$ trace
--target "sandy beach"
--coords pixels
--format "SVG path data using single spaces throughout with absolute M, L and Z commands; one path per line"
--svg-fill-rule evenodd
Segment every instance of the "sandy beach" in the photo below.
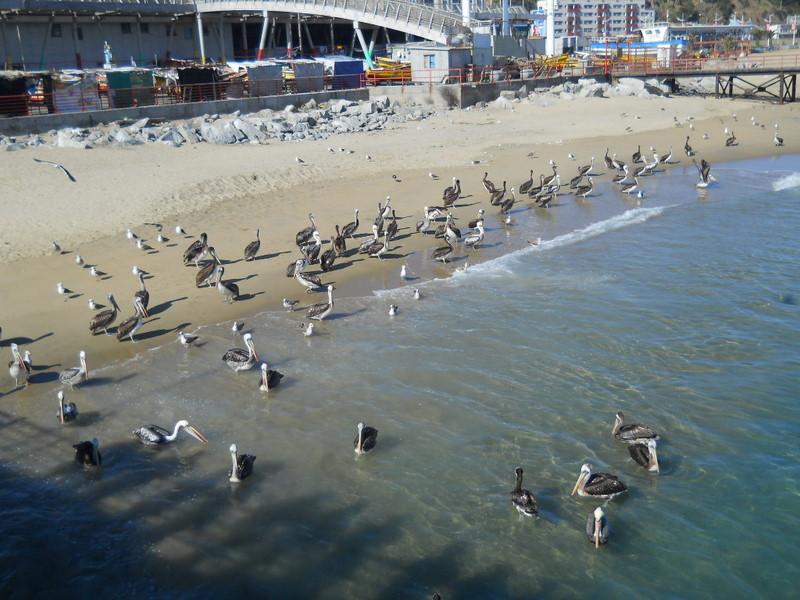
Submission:
M 298 255 L 293 236 L 308 224 L 306 213 L 313 211 L 323 240 L 329 240 L 335 228 L 352 220 L 355 207 L 361 210 L 360 234 L 367 234 L 378 204 L 389 194 L 400 221 L 399 237 L 383 262 L 359 254 L 337 261 L 337 269 L 322 278 L 335 284 L 337 297 L 351 296 L 402 283 L 397 275 L 405 257 L 429 251 L 440 244 L 431 237 L 411 233 L 424 205 L 439 205 L 442 190 L 454 176 L 462 181 L 463 196 L 453 213 L 465 223 L 481 206 L 494 215 L 480 181 L 485 170 L 496 184 L 519 185 L 533 168 L 535 176 L 549 172 L 548 159 L 559 163 L 565 187 L 577 167 L 595 156 L 600 171 L 606 147 L 627 162 L 638 145 L 665 153 L 671 146 L 680 165 L 692 167 L 681 150 L 687 134 L 699 157 L 715 162 L 797 151 L 798 111 L 790 105 L 694 98 L 586 98 L 563 100 L 542 97 L 513 105 L 513 111 L 493 108 L 443 112 L 426 121 L 407 123 L 382 132 L 337 136 L 324 141 L 235 146 L 189 145 L 178 148 L 156 145 L 86 150 L 40 148 L 0 155 L 0 179 L 6 192 L 0 200 L 3 217 L 0 227 L 0 292 L 2 347 L 14 340 L 33 353 L 35 363 L 59 369 L 75 365 L 79 349 L 87 350 L 90 369 L 150 347 L 174 342 L 177 330 L 191 331 L 203 325 L 244 318 L 266 309 L 279 309 L 282 297 L 299 298 L 302 305 L 321 300 L 321 294 L 305 294 L 295 281 L 285 276 L 286 266 Z M 88 333 L 88 298 L 106 304 L 105 296 L 112 291 L 122 307 L 122 319 L 132 313 L 131 299 L 139 284 L 130 271 L 134 264 L 146 271 L 152 317 L 145 322 L 136 344 Z M 244 299 L 227 305 L 216 290 L 195 288 L 195 268 L 182 266 L 181 253 L 202 230 L 225 264 L 225 278 L 237 281 Z M 255 237 L 255 228 L 261 229 L 262 246 L 256 261 L 243 262 L 242 249 Z M 75 175 L 78 183 L 70 183 L 61 172 L 33 162 L 32 156 L 64 163 Z M 131 228 L 154 249 L 143 253 L 125 237 L 126 228 Z M 96 279 L 74 262 L 77 252 L 104 274 Z M 723 128 L 733 128 L 740 145 L 726 149 Z M 779 123 L 786 147 L 773 147 L 773 123 Z M 168 243 L 158 244 L 156 228 L 143 223 L 162 223 Z M 55 293 L 58 281 L 74 292 L 67 300 Z M 53 254 L 50 241 L 57 239 L 65 252 Z M 178 222 L 190 235 L 178 237 L 173 231 Z M 352 149 L 354 153 L 328 152 L 328 147 Z M 14 386 L 6 375 L 3 391 Z M 751 115 L 764 127 L 751 125 Z M 573 198 L 562 190 L 564 202 Z

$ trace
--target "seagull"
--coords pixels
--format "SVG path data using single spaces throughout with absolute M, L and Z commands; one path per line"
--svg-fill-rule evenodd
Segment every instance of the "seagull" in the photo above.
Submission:
M 406 264 L 402 264 L 400 274 L 401 279 L 408 279 L 412 277 L 412 274 L 408 269 Z
M 161 234 L 159 233 L 157 237 L 157 241 L 160 243 L 166 243 L 168 240 L 168 238 L 166 238 Z
M 152 250 L 152 247 L 151 247 L 143 242 L 143 240 L 139 238 L 138 240 L 137 238 L 136 244 L 137 248 L 141 250 L 146 251 Z
M 393 317 L 397 315 L 398 311 L 399 310 L 397 305 L 392 304 L 389 306 L 389 310 L 388 313 L 390 317 Z
M 88 302 L 88 306 L 91 311 L 97 310 L 98 306 L 93 299 L 89 299 Z
M 416 300 L 420 300 L 422 296 L 420 290 L 416 288 L 413 291 L 413 298 Z
M 57 285 L 57 293 L 60 295 L 64 296 L 70 292 L 60 281 Z
M 780 147 L 784 145 L 784 141 L 782 137 L 778 135 L 777 130 L 774 135 L 774 139 L 773 140 L 774 144 L 776 147 Z M 776 126 L 777 128 L 777 123 Z
M 568 158 L 573 161 L 577 159 L 576 158 L 574 154 L 572 153 L 568 153 Z
M 367 154 L 365 157 L 367 161 L 372 161 L 372 159 L 371 155 Z
M 179 225 L 176 225 L 175 229 L 175 233 L 178 235 L 186 235 L 186 231 Z
M 83 265 L 84 267 L 85 262 L 82 256 L 78 254 L 77 256 L 76 254 L 75 260 L 76 264 L 82 267 Z
M 98 277 L 99 275 L 97 270 L 95 266 L 91 266 L 90 269 L 90 275 L 93 277 Z
M 138 277 L 139 274 L 147 274 L 145 271 L 141 270 L 138 266 L 134 265 L 131 270 L 133 275 Z
M 58 242 L 54 240 L 54 241 L 51 242 L 53 247 L 54 252 L 58 253 L 62 253 L 62 249 L 58 243 Z
M 438 180 L 439 178 L 440 177 L 432 172 L 429 172 L 428 175 L 432 180 Z
M 301 322 L 300 327 L 303 331 L 303 335 L 306 337 L 311 337 L 314 333 L 314 324 L 309 322 L 306 326 L 306 324 Z
M 234 334 L 241 332 L 244 326 L 244 322 L 242 322 L 234 321 L 234 322 L 231 329 Z
M 283 298 L 282 303 L 283 308 L 287 309 L 286 310 L 291 312 L 295 310 L 295 306 L 299 303 L 299 300 L 295 299 L 290 300 L 286 298 Z
M 76 182 L 75 178 L 62 164 L 51 161 L 39 159 L 34 157 L 33 160 L 38 163 L 47 164 L 51 165 L 55 168 L 60 169 L 68 178 L 71 182 Z
M 127 239 L 132 240 L 138 240 L 138 236 L 130 229 L 127 229 L 126 234 Z
M 295 156 L 295 161 L 299 164 L 305 164 L 305 161 L 301 158 L 298 155 L 296 158 Z
M 334 148 L 330 147 L 328 147 L 327 150 L 331 153 L 335 153 L 335 152 Z
M 184 347 L 188 347 L 197 341 L 198 337 L 197 335 L 190 334 L 186 334 L 182 331 L 178 331 L 178 337 L 179 341 Z

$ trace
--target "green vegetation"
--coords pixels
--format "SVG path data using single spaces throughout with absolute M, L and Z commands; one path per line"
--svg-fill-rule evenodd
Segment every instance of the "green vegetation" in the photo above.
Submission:
M 680 19 L 692 21 L 714 22 L 715 18 L 721 23 L 727 23 L 728 19 L 735 14 L 739 19 L 751 20 L 755 24 L 763 26 L 772 14 L 772 23 L 779 23 L 784 22 L 786 16 L 800 14 L 800 0 L 719 0 L 713 1 L 691 0 L 654 0 L 653 4 L 656 10 L 657 20 L 665 20 L 668 11 L 671 22 Z

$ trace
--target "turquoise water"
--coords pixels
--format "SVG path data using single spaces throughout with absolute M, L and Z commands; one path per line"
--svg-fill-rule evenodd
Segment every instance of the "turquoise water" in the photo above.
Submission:
M 519 211 L 510 230 L 491 217 L 486 247 L 473 257 L 468 271 L 451 276 L 453 267 L 433 266 L 425 255 L 409 257 L 409 267 L 423 278 L 401 289 L 396 274 L 387 275 L 374 296 L 339 299 L 334 318 L 318 327 L 319 334 L 307 340 L 297 330 L 302 316 L 272 311 L 250 319 L 258 351 L 287 377 L 267 398 L 258 391 L 256 373 L 232 375 L 218 359 L 235 341 L 227 324 L 203 329 L 204 346 L 187 351 L 173 343 L 97 373 L 98 384 L 70 394 L 83 413 L 77 424 L 61 428 L 55 422 L 55 391 L 35 388 L 3 399 L 0 412 L 0 595 L 21 598 L 36 594 L 232 597 L 248 594 L 277 598 L 426 598 L 438 590 L 444 598 L 619 597 L 790 597 L 800 574 L 800 411 L 798 403 L 800 355 L 800 156 L 714 166 L 719 186 L 699 193 L 693 169 L 671 171 L 643 182 L 648 196 L 638 204 L 605 185 L 597 197 L 579 205 L 568 197 L 549 211 Z M 596 551 L 583 534 L 585 518 L 599 503 L 569 495 L 584 461 L 624 479 L 631 492 L 604 505 L 613 530 L 608 546 Z M 645 473 L 610 435 L 615 411 L 659 430 L 661 475 Z M 128 432 L 142 423 L 170 424 L 187 417 L 211 440 L 206 447 L 187 437 L 167 448 L 147 449 L 133 443 Z M 539 497 L 540 519 L 521 519 L 508 501 L 516 465 L 525 468 L 525 485 Z M 74 469 L 70 444 L 95 436 L 100 437 L 105 465 L 98 477 Z M 254 476 L 237 487 L 227 483 L 229 443 L 257 456 Z M 351 444 L 359 420 L 380 429 L 377 451 L 356 460 Z M 393 320 L 385 312 L 390 301 L 401 307 Z M 529 249 L 524 241 L 540 235 L 544 243 Z M 410 299 L 411 286 L 421 287 L 423 300 Z

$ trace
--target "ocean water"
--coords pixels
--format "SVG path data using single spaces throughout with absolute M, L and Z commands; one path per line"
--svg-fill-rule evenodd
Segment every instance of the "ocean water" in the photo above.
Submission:
M 642 182 L 647 194 L 639 203 L 602 184 L 597 196 L 579 204 L 567 195 L 551 210 L 516 210 L 512 227 L 505 227 L 489 212 L 486 245 L 469 258 L 470 264 L 434 265 L 426 254 L 406 257 L 418 280 L 400 283 L 396 270 L 376 281 L 373 295 L 338 298 L 333 316 L 308 340 L 298 332 L 303 313 L 267 312 L 248 320 L 258 351 L 286 377 L 269 395 L 259 393 L 257 371 L 234 375 L 219 360 L 225 349 L 242 344 L 226 323 L 201 329 L 202 346 L 186 350 L 170 340 L 158 349 L 93 372 L 93 384 L 67 394 L 82 411 L 76 424 L 57 425 L 55 388 L 36 385 L 0 400 L 0 595 L 9 598 L 40 596 L 172 597 L 361 598 L 487 598 L 791 597 L 796 593 L 800 546 L 800 156 L 713 166 L 719 186 L 697 191 L 694 168 L 672 170 Z M 660 431 L 661 475 L 644 472 L 610 434 L 617 410 Z M 630 492 L 607 503 L 569 495 L 584 461 L 624 479 Z M 185 435 L 169 447 L 150 449 L 132 441 L 130 430 L 148 422 L 169 426 L 185 417 L 211 440 L 204 446 Z M 525 468 L 525 485 L 539 497 L 539 519 L 521 519 L 508 500 L 517 465 Z M 105 464 L 100 474 L 87 474 L 72 465 L 72 442 L 99 437 Z M 601 503 L 613 528 L 609 544 L 596 550 L 583 534 L 586 516 Z M 227 482 L 230 442 L 257 457 L 253 476 L 238 486 Z M 352 445 L 358 420 L 380 429 L 376 451 L 356 459 Z M 398 317 L 387 317 L 389 303 L 400 305 Z M 473 217 L 472 207 L 458 210 L 463 222 Z M 413 286 L 424 293 L 419 302 L 410 298 Z M 525 242 L 540 236 L 544 241 L 536 249 Z

